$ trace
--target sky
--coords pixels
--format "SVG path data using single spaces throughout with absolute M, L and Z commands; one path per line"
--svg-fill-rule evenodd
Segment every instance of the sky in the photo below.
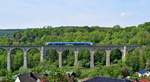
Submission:
M 0 29 L 11 29 L 26 28 L 30 28 L 48 26 L 110 26 L 119 25 L 125 27 L 123 26 L 128 26 L 141 24 L 145 22 L 149 22 L 150 20 L 150 0 L 0 0 Z

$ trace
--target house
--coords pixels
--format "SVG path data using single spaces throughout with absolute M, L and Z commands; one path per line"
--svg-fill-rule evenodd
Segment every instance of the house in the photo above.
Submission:
M 76 73 L 72 71 L 70 72 L 66 72 L 66 75 L 69 77 L 75 77 L 76 75 Z
M 97 77 L 93 78 L 82 82 L 131 82 L 131 81 L 123 79 L 116 79 L 103 77 Z
M 139 82 L 150 82 L 150 81 L 146 79 L 143 79 L 139 80 Z
M 144 75 L 148 77 L 150 76 L 150 72 L 148 70 L 147 73 L 146 71 Z
M 41 82 L 39 76 L 37 74 L 31 73 L 24 73 L 26 74 L 22 74 L 18 75 L 15 81 L 16 82 Z
M 145 76 L 149 77 L 150 76 L 150 72 L 149 71 L 141 70 L 138 72 L 137 73 L 139 77 L 141 77 Z
M 150 81 L 146 79 L 142 79 L 140 80 L 135 80 L 131 82 L 150 82 Z
M 137 72 L 138 76 L 141 77 L 145 75 L 146 71 L 145 70 L 141 70 Z
M 76 73 L 72 71 L 68 72 L 66 72 L 65 76 L 64 74 L 64 79 L 68 82 L 75 82 Z

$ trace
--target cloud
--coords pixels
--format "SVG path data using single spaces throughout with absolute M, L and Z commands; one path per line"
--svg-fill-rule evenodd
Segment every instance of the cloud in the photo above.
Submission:
M 129 12 L 121 12 L 120 15 L 122 17 L 131 17 L 133 14 Z
M 130 15 L 129 14 L 125 12 L 121 12 L 120 15 L 121 17 L 125 17 Z
M 122 17 L 126 16 L 127 14 L 124 12 L 123 12 L 119 15 Z

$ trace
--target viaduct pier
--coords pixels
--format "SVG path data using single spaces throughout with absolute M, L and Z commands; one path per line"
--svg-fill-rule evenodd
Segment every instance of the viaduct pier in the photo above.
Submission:
M 23 67 L 27 68 L 28 67 L 27 64 L 28 60 L 27 62 L 27 53 L 29 50 L 35 48 L 33 49 L 38 49 L 40 52 L 40 62 L 43 62 L 45 53 L 46 53 L 46 50 L 51 49 L 53 49 L 57 51 L 58 55 L 59 68 L 60 67 L 62 67 L 62 55 L 63 51 L 67 50 L 68 49 L 73 51 L 74 53 L 74 65 L 76 66 L 78 63 L 78 56 L 79 50 L 83 49 L 87 49 L 90 53 L 90 59 L 89 64 L 90 62 L 90 68 L 94 68 L 94 54 L 97 50 L 101 50 L 105 51 L 106 55 L 106 66 L 109 66 L 111 62 L 110 61 L 110 54 L 113 49 L 119 49 L 122 53 L 122 61 L 126 61 L 125 60 L 126 55 L 129 50 L 134 49 L 139 47 L 141 46 L 130 45 L 126 46 L 122 45 L 107 45 L 105 46 L 0 46 L 1 49 L 5 49 L 7 52 L 7 69 L 8 71 L 11 70 L 11 54 L 12 50 L 16 49 L 17 48 L 21 49 L 23 52 Z

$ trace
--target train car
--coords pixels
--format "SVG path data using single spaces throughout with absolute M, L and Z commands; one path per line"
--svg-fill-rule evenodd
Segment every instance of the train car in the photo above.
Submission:
M 46 45 L 47 45 L 51 46 L 49 45 L 54 46 L 64 46 L 68 45 L 77 46 L 90 46 L 94 44 L 91 42 L 47 42 Z

